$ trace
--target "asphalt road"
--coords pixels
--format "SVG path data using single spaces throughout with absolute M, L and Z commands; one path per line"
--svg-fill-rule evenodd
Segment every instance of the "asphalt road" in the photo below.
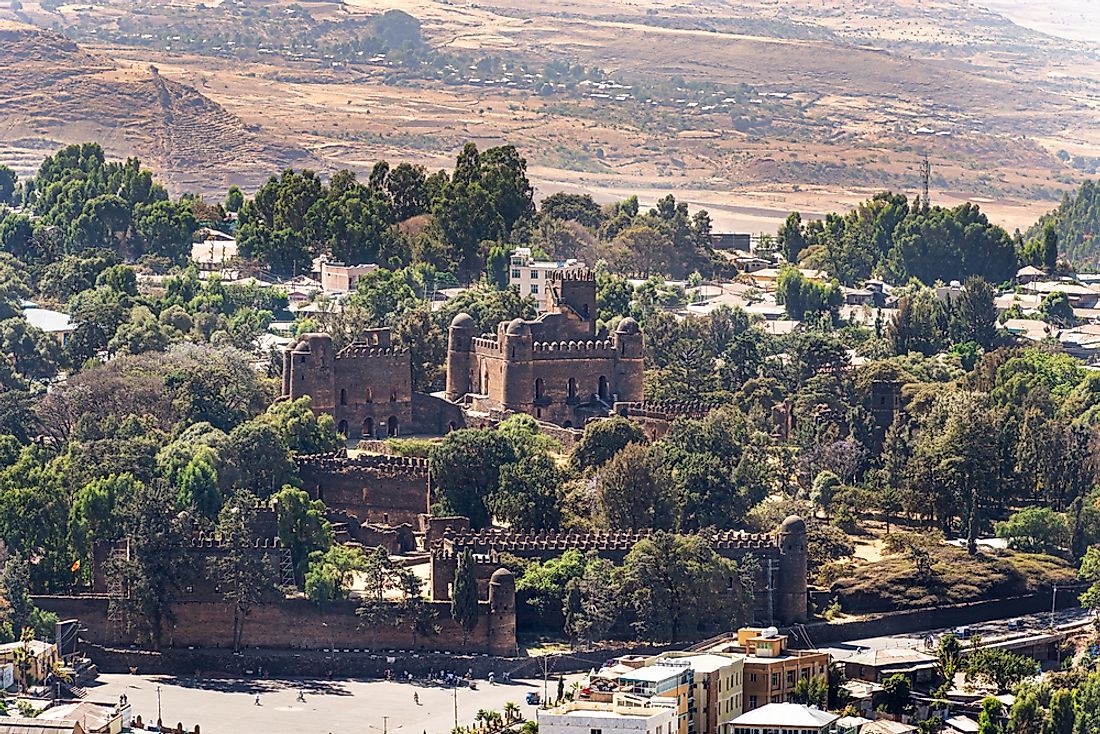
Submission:
M 883 636 L 861 639 L 827 645 L 817 648 L 830 653 L 834 659 L 842 661 L 853 656 L 862 651 L 892 648 L 917 648 L 924 649 L 925 639 L 930 636 L 935 640 L 944 633 L 953 632 L 953 628 L 943 628 L 906 635 Z M 1008 618 L 968 626 L 971 635 L 978 635 L 987 640 L 1004 635 L 1022 635 L 1028 632 L 1044 632 L 1050 628 L 1051 616 L 1048 612 L 1013 618 L 1019 621 L 1020 629 L 1010 631 Z M 1075 608 L 1056 612 L 1054 620 L 1056 625 L 1062 625 L 1087 619 L 1090 613 L 1085 609 Z M 800 646 L 807 646 L 806 641 L 800 639 Z M 811 633 L 809 646 L 814 646 Z
M 126 694 L 135 715 L 141 715 L 147 725 L 157 720 L 157 689 L 159 685 L 164 725 L 173 727 L 179 721 L 188 729 L 199 723 L 203 734 L 235 734 L 254 731 L 269 734 L 364 734 L 388 732 L 447 734 L 455 724 L 455 689 L 384 681 L 293 679 L 264 680 L 254 679 L 202 679 L 153 676 L 102 674 L 96 683 L 88 687 L 88 701 L 116 702 L 120 694 Z M 542 680 L 490 685 L 482 679 L 475 690 L 457 688 L 458 720 L 463 725 L 470 725 L 479 709 L 503 710 L 506 701 L 518 704 L 525 718 L 535 718 L 535 707 L 524 703 L 527 691 L 542 691 Z M 556 692 L 556 680 L 548 683 L 551 697 Z M 297 701 L 299 690 L 305 690 L 305 702 Z M 412 700 L 414 691 L 419 696 L 419 705 Z M 261 705 L 254 704 L 258 693 Z

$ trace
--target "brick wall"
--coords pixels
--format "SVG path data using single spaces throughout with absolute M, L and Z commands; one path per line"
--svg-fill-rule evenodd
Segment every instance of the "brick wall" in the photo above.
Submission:
M 351 459 L 336 455 L 299 457 L 298 468 L 303 487 L 313 498 L 322 500 L 328 508 L 349 513 L 361 523 L 404 524 L 416 525 L 419 515 L 428 511 L 429 504 L 428 483 L 428 466 L 425 460 L 398 457 L 368 456 Z
M 317 606 L 303 599 L 255 605 L 244 627 L 243 646 L 278 650 L 323 649 L 335 646 L 341 649 L 389 649 L 479 652 L 497 654 L 515 654 L 515 628 L 498 615 L 490 615 L 488 603 L 482 602 L 478 626 L 468 635 L 464 647 L 462 629 L 451 619 L 449 603 L 430 603 L 437 613 L 436 622 L 440 629 L 438 635 L 416 635 L 411 624 L 400 621 L 395 625 L 361 630 L 353 601 L 333 602 L 323 614 Z M 233 610 L 228 604 L 217 602 L 185 602 L 174 606 L 176 621 L 165 626 L 164 647 L 232 647 Z M 106 596 L 35 596 L 35 604 L 64 618 L 79 618 L 85 640 L 108 646 L 124 646 L 140 642 L 135 634 L 126 632 L 124 625 L 109 622 L 107 616 L 108 601 Z

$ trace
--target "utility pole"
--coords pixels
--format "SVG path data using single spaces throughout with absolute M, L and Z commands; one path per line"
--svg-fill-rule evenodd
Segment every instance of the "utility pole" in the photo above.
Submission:
M 457 680 L 454 684 L 454 730 L 457 731 L 459 727 L 458 719 L 457 698 L 458 687 Z
M 156 689 L 157 696 L 158 714 L 158 729 L 161 725 L 162 719 L 161 692 L 161 687 L 159 684 Z
M 387 734 L 388 730 L 388 719 L 389 717 L 384 715 L 382 718 L 383 718 L 383 734 Z
M 1058 586 L 1052 586 L 1052 603 L 1050 619 L 1050 626 L 1053 631 L 1055 625 L 1056 603 L 1056 597 L 1058 589 Z

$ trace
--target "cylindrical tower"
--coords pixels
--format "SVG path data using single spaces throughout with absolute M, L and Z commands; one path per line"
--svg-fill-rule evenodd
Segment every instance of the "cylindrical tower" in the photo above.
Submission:
M 808 589 L 807 584 L 808 564 L 806 523 L 802 518 L 793 515 L 786 518 L 780 526 L 777 536 L 777 541 L 779 552 L 779 577 L 776 586 L 776 614 L 782 624 L 793 624 L 807 621 Z
M 620 402 L 639 402 L 643 400 L 644 346 L 643 336 L 637 321 L 630 317 L 620 320 L 614 335 L 616 372 L 614 390 Z
M 531 364 L 533 345 L 533 339 L 530 325 L 518 318 L 510 322 L 504 330 L 503 339 L 503 351 L 505 358 L 503 370 L 502 402 L 507 409 L 531 413 L 534 400 L 534 381 L 531 375 Z
M 503 656 L 515 656 L 517 651 L 516 642 L 516 605 L 515 580 L 512 572 L 504 568 L 498 568 L 490 577 L 488 596 L 489 615 L 488 622 L 488 654 Z
M 477 327 L 472 317 L 465 313 L 458 313 L 450 323 L 447 363 L 446 398 L 452 401 L 458 401 L 471 390 L 471 366 L 473 347 L 473 339 L 476 335 Z

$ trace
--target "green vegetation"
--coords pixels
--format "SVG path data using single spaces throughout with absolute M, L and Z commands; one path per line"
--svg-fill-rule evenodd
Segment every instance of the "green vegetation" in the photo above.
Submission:
M 1097 247 L 1096 235 L 1100 229 L 1100 184 L 1090 180 L 1082 184 L 1078 191 L 1065 195 L 1059 206 L 1041 219 L 1026 234 L 1029 241 L 1049 241 L 1052 231 L 1059 254 L 1079 267 L 1100 265 L 1100 251 Z

